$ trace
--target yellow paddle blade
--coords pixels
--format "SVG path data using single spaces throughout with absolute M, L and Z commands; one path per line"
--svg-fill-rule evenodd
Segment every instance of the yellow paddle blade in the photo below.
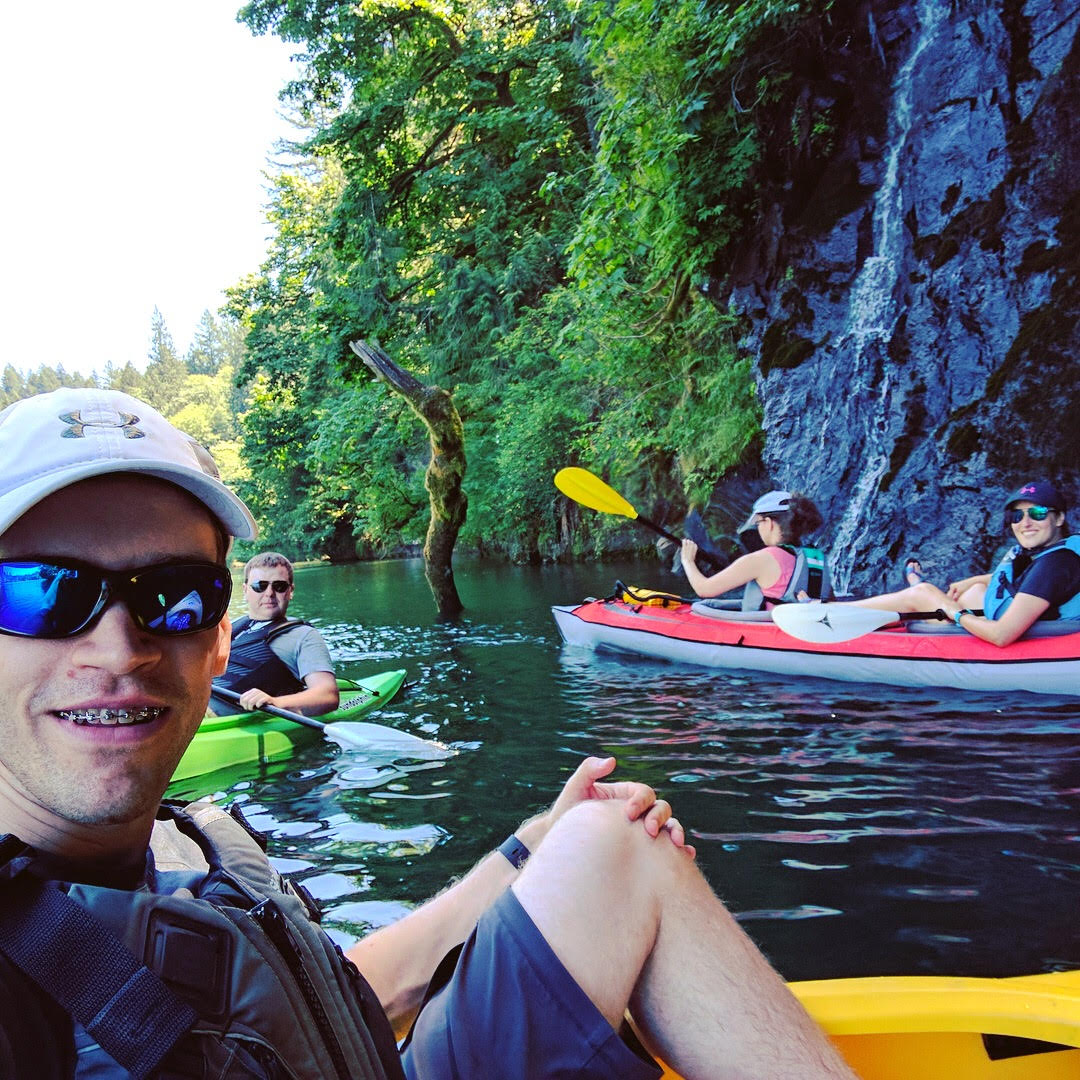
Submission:
M 559 491 L 580 504 L 603 513 L 619 515 L 632 519 L 637 519 L 638 513 L 632 505 L 605 482 L 589 471 L 578 467 L 566 467 L 555 473 L 554 482 Z

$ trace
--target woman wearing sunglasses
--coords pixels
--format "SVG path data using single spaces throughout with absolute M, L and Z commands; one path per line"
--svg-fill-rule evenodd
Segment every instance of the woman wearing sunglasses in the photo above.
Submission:
M 988 643 L 1004 647 L 1021 637 L 1035 622 L 1043 619 L 1080 618 L 1080 537 L 1070 536 L 1065 521 L 1066 502 L 1054 484 L 1041 480 L 1023 484 L 1005 503 L 1005 520 L 1016 542 L 992 573 L 970 577 L 950 584 L 946 593 L 927 581 L 895 593 L 854 602 L 861 606 L 905 612 L 941 610 L 960 627 Z

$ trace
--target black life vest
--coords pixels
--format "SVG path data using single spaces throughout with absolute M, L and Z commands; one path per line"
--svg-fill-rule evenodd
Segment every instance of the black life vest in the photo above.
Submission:
M 15 1015 L 0 1015 L 0 1069 L 14 1069 L 13 1076 L 71 1076 L 72 1016 L 131 1077 L 189 1078 L 211 1076 L 232 1080 L 403 1080 L 396 1044 L 384 1011 L 356 968 L 316 925 L 314 906 L 303 890 L 282 879 L 268 862 L 256 835 L 239 819 L 211 804 L 197 803 L 185 808 L 163 805 L 150 842 L 158 877 L 183 881 L 185 886 L 164 885 L 161 892 L 108 888 L 43 879 L 48 862 L 12 835 L 0 838 L 0 979 L 9 998 L 22 989 L 24 1007 Z M 40 1071 L 41 1046 L 28 1061 L 18 1058 L 20 1041 L 10 1026 L 52 1026 L 51 1071 Z M 15 1063 L 3 1056 L 14 1045 Z
M 305 690 L 305 685 L 273 651 L 269 642 L 297 627 L 312 625 L 302 620 L 286 619 L 263 623 L 252 630 L 253 620 L 244 615 L 233 624 L 231 634 L 231 650 L 227 669 L 224 675 L 214 680 L 215 685 L 239 692 L 256 687 L 274 696 L 297 693 Z

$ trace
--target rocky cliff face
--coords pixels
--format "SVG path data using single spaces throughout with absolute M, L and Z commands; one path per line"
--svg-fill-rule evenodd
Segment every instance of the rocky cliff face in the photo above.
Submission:
M 834 575 L 840 588 L 866 593 L 899 584 L 898 560 L 916 552 L 939 583 L 984 570 L 1003 541 L 1002 499 L 1024 479 L 1046 475 L 1066 488 L 1073 501 L 1072 527 L 1080 527 L 1080 330 L 1080 3 L 1076 0 L 905 0 L 873 0 L 846 10 L 852 26 L 847 58 L 820 56 L 821 65 L 846 63 L 848 100 L 837 149 L 808 192 L 790 184 L 776 198 L 763 227 L 743 253 L 729 299 L 751 327 L 744 344 L 758 356 L 758 387 L 764 410 L 764 462 L 773 481 L 811 494 L 825 514 Z

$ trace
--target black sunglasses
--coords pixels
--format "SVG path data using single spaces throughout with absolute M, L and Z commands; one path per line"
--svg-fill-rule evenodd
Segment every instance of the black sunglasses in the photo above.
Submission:
M 1007 512 L 1006 516 L 1009 523 L 1014 524 L 1019 524 L 1023 519 L 1026 513 L 1034 522 L 1042 522 L 1052 512 L 1053 508 L 1039 505 L 1035 505 L 1030 507 L 1022 509 L 1013 509 Z
M 176 636 L 199 632 L 219 624 L 227 611 L 232 585 L 228 569 L 217 564 L 197 562 L 159 564 L 122 571 L 111 571 L 76 561 L 0 560 L 0 633 L 35 638 L 53 639 L 70 637 L 90 629 L 114 598 L 123 600 L 138 629 L 160 636 Z
M 256 580 L 248 583 L 249 587 L 256 593 L 262 593 L 270 586 L 273 592 L 278 594 L 282 594 L 291 588 L 291 583 L 283 580 L 275 580 L 271 581 L 263 580 Z

